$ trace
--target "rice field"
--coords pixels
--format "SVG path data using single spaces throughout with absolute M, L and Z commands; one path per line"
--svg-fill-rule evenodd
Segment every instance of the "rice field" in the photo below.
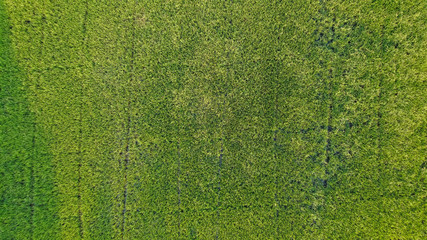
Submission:
M 425 239 L 427 235 L 426 223 L 427 125 L 426 2 L 419 0 L 333 0 L 270 0 L 128 0 L 124 1 L 90 0 L 0 0 L 0 239 L 352 239 Z

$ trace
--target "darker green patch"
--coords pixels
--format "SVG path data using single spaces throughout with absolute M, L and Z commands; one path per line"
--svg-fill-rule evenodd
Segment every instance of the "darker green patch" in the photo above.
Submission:
M 27 92 L 22 83 L 23 76 L 14 57 L 12 44 L 10 36 L 13 29 L 8 20 L 4 5 L 0 1 L 0 180 L 1 184 L 0 191 L 0 235 L 2 239 L 51 239 L 55 237 L 57 218 L 56 220 L 55 198 L 53 188 L 52 170 L 50 163 L 51 159 L 42 140 L 42 134 L 38 131 L 34 115 L 30 110 L 26 96 Z

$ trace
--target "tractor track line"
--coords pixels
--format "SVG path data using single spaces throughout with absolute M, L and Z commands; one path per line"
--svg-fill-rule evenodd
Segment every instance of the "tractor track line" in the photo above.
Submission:
M 128 117 L 127 122 L 126 138 L 126 142 L 124 168 L 124 175 L 123 198 L 123 203 L 122 220 L 121 227 L 122 239 L 124 239 L 125 235 L 126 213 L 127 209 L 128 187 L 128 170 L 130 158 L 129 156 L 130 152 L 129 150 L 130 140 L 130 136 L 131 114 L 131 110 L 130 110 L 132 106 L 131 102 L 132 102 L 130 98 L 131 94 L 129 94 L 128 99 L 127 113 Z M 135 80 L 134 71 L 135 40 L 136 24 L 135 26 L 136 17 L 135 19 L 136 13 L 136 7 L 134 4 L 132 23 L 132 35 L 131 33 L 132 41 L 131 46 L 130 67 L 129 65 L 130 71 L 130 78 L 129 82 L 131 86 L 128 87 L 132 90 L 132 83 Z

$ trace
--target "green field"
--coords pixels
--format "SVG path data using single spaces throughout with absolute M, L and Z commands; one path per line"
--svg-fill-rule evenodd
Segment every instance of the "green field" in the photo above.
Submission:
M 427 2 L 420 0 L 221 0 L 132 0 L 122 1 L 100 0 L 0 0 L 0 239 L 260 239 L 427 239 Z

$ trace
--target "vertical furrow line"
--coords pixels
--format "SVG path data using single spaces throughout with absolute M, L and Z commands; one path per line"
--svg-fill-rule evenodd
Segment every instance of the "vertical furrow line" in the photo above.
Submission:
M 79 227 L 79 235 L 82 240 L 84 237 L 83 221 L 82 214 L 83 216 L 82 209 L 82 194 L 81 185 L 82 175 L 81 170 L 83 162 L 82 150 L 83 132 L 83 107 L 84 81 L 84 77 L 81 79 L 80 90 L 80 94 L 79 92 L 80 97 L 79 122 L 79 138 L 80 138 L 78 146 L 78 157 L 79 155 L 78 164 L 78 205 Z M 82 25 L 83 45 L 84 49 L 83 50 L 85 56 L 88 52 L 87 29 L 88 7 L 88 0 L 84 1 L 84 15 Z M 84 65 L 81 70 L 83 72 Z
M 280 206 L 279 205 L 278 194 L 279 190 L 278 177 L 279 173 L 278 172 L 278 166 L 277 147 L 277 131 L 279 130 L 274 130 L 274 139 L 273 137 L 274 145 L 273 154 L 275 167 L 274 171 L 275 177 L 275 193 L 274 197 L 276 206 L 275 207 L 276 209 L 274 219 L 276 226 L 275 231 L 276 229 L 276 238 L 278 238 L 279 227 L 278 223 L 279 211 Z M 277 110 L 277 105 L 276 107 L 276 112 Z
M 224 126 L 221 126 L 221 136 L 219 140 L 220 142 L 219 167 L 218 165 L 218 192 L 217 213 L 217 217 L 218 223 L 216 224 L 219 224 L 220 213 L 221 199 L 221 173 L 223 162 L 224 141 Z M 226 80 L 229 80 L 230 73 L 229 64 L 230 66 L 229 59 L 229 53 L 228 49 L 225 49 L 226 53 L 226 62 L 227 60 L 226 68 Z M 223 106 L 224 112 L 222 116 L 224 122 L 224 116 L 226 104 L 225 98 L 227 97 L 227 93 L 224 89 L 224 95 Z M 219 231 L 217 230 L 216 234 L 215 239 L 219 239 Z M 232 19 L 230 15 L 230 25 L 232 25 Z M 225 46 L 227 46 L 226 43 Z
M 220 148 L 218 172 L 218 192 L 217 213 L 217 229 L 215 239 L 219 238 L 220 209 L 221 205 L 221 171 L 223 166 L 224 148 L 224 137 L 225 139 L 224 129 L 226 120 L 225 115 L 226 111 L 226 107 L 227 89 L 223 89 L 222 92 L 224 98 L 222 104 L 223 104 L 222 108 L 223 110 L 222 114 L 222 119 L 223 123 L 220 129 L 221 133 L 220 142 Z M 230 80 L 230 50 L 228 49 L 227 42 L 224 43 L 225 47 L 226 59 L 225 57 L 226 65 L 226 81 L 231 81 Z M 228 3 L 231 5 L 225 7 L 230 10 L 229 15 L 227 13 L 226 18 L 229 17 L 228 26 L 231 29 L 233 25 L 233 2 L 232 0 Z M 232 42 L 231 30 L 227 29 L 225 40 L 229 40 Z M 226 88 L 228 83 L 225 82 L 222 87 Z
M 30 212 L 30 219 L 29 217 L 30 225 L 30 235 L 31 239 L 34 239 L 34 179 L 35 181 L 34 174 L 34 165 L 33 158 L 30 162 L 30 179 L 29 186 Z M 33 157 L 37 157 L 36 148 L 36 130 L 37 128 L 35 119 L 34 118 L 33 126 L 32 147 L 32 153 Z M 40 56 L 42 53 L 42 48 L 40 48 Z M 43 38 L 43 30 L 42 32 L 42 40 Z
M 279 239 L 279 222 L 278 224 L 280 206 L 279 199 L 279 178 L 280 174 L 279 171 L 278 144 L 277 140 L 278 126 L 278 121 L 279 117 L 278 116 L 279 112 L 278 103 L 278 98 L 279 90 L 278 92 L 279 85 L 275 84 L 277 79 L 279 75 L 279 70 L 277 64 L 274 64 L 273 72 L 274 71 L 272 84 L 271 85 L 273 88 L 274 99 L 273 120 L 273 124 L 272 122 L 274 132 L 273 137 L 273 152 L 274 168 L 274 172 L 275 176 L 274 179 L 275 183 L 274 184 L 275 190 L 274 195 L 275 207 L 276 209 L 274 219 L 274 224 L 276 225 L 275 230 L 276 239 Z
M 380 76 L 378 86 L 378 96 L 377 103 L 378 101 L 377 120 L 377 149 L 378 153 L 377 154 L 377 162 L 379 162 L 381 157 L 381 140 L 382 136 L 381 121 L 382 116 L 381 109 L 382 90 L 383 82 L 383 76 Z M 381 43 L 380 48 L 381 46 L 380 53 L 380 64 L 379 69 L 382 69 L 382 64 L 385 51 L 384 46 L 384 24 L 382 25 L 381 34 Z
M 181 188 L 180 184 L 181 166 L 181 154 L 179 146 L 179 141 L 178 143 L 178 180 L 177 178 L 178 184 L 177 182 L 178 186 L 177 185 L 178 189 L 178 236 L 180 236 L 181 232 L 181 221 L 180 217 L 181 209 L 180 210 L 181 202 Z
M 333 100 L 332 97 L 332 69 L 329 69 L 327 85 L 328 96 L 327 123 L 327 129 L 326 148 L 326 164 L 328 164 L 330 160 L 331 143 L 332 119 Z
M 221 137 L 220 140 L 221 147 L 220 149 L 219 160 L 218 177 L 218 188 L 217 186 L 218 192 L 217 210 L 217 219 L 218 221 L 217 226 L 219 223 L 219 219 L 220 215 L 219 210 L 221 203 L 220 199 L 221 185 L 221 173 L 223 157 L 223 137 Z M 217 228 L 215 239 L 218 239 L 219 236 L 218 225 Z
M 30 216 L 30 235 L 33 240 L 34 238 L 34 204 L 35 206 L 34 197 L 34 187 L 35 183 L 34 182 L 35 180 L 34 161 L 36 161 L 37 153 L 36 141 L 37 127 L 36 117 L 35 115 L 33 122 L 33 130 L 32 145 L 32 149 L 33 161 L 29 161 L 31 162 L 30 169 L 30 209 L 31 207 Z M 46 17 L 44 12 L 42 12 L 41 21 L 41 31 L 40 33 L 41 35 L 39 53 L 39 57 L 42 58 L 44 53 L 43 49 L 44 41 L 45 36 L 44 33 L 46 22 Z M 43 9 L 45 9 L 45 6 L 43 5 Z
M 219 166 L 218 175 L 219 179 L 218 184 L 218 208 L 220 204 L 220 198 L 219 200 L 220 196 L 221 186 L 221 173 L 223 157 L 223 138 L 220 138 L 221 148 L 220 147 L 219 162 Z
M 178 158 L 177 161 L 178 168 L 177 175 L 177 184 L 178 202 L 178 237 L 180 237 L 181 233 L 181 221 L 180 217 L 181 213 L 181 188 L 180 184 L 181 168 L 181 155 L 179 142 L 178 140 L 177 145 Z
M 130 130 L 128 125 L 127 133 L 127 138 L 126 147 L 125 151 L 126 151 L 125 155 L 124 168 L 124 178 L 123 197 L 123 204 L 121 229 L 122 235 L 122 239 L 124 239 L 125 224 L 126 219 L 125 216 L 126 212 L 127 196 L 127 189 L 128 191 L 127 184 L 127 171 L 129 160 L 129 130 Z M 130 116 L 128 116 L 128 124 L 130 123 Z
M 273 152 L 274 164 L 275 184 L 275 195 L 274 197 L 276 206 L 275 219 L 276 229 L 275 227 L 276 232 L 276 236 L 277 240 L 279 238 L 278 234 L 279 230 L 279 226 L 278 222 L 279 212 L 280 207 L 278 197 L 279 188 L 278 177 L 279 177 L 278 166 L 279 165 L 277 153 L 278 152 L 277 135 L 278 130 L 274 129 L 274 133 L 273 137 L 274 145 Z M 279 94 L 275 92 L 274 101 L 275 101 L 274 106 L 274 121 L 275 123 L 278 118 L 277 116 L 278 112 L 278 103 L 277 94 Z M 274 124 L 274 127 L 276 127 L 276 124 Z
M 33 160 L 35 160 L 35 158 L 32 158 L 30 162 L 30 181 L 29 185 L 30 190 L 29 194 L 30 202 L 30 220 L 29 218 L 30 224 L 30 235 L 31 239 L 34 239 L 34 179 L 35 181 L 34 174 L 34 164 Z M 36 139 L 35 140 L 36 130 L 36 123 L 34 119 L 33 127 L 32 146 L 32 153 L 33 157 L 37 156 L 36 151 L 36 143 L 35 145 Z
M 135 23 L 136 19 L 136 5 L 133 5 L 133 8 L 131 22 L 132 31 L 131 36 L 131 46 L 130 53 L 131 51 L 129 70 L 129 83 L 126 87 L 128 91 L 127 98 L 128 96 L 127 111 L 128 120 L 127 118 L 126 141 L 125 155 L 124 166 L 124 175 L 123 198 L 123 202 L 122 221 L 121 225 L 122 240 L 125 236 L 126 212 L 128 192 L 128 169 L 130 157 L 129 158 L 130 152 L 129 148 L 130 142 L 130 136 L 131 114 L 132 114 L 131 107 L 132 99 L 131 101 L 132 92 L 129 92 L 133 87 L 132 83 L 134 82 L 134 61 L 135 49 L 134 51 L 135 43 L 135 35 L 136 27 Z
M 331 147 L 332 129 L 333 129 L 332 124 L 334 99 L 333 94 L 333 81 L 334 75 L 333 69 L 329 66 L 327 74 L 325 82 L 325 87 L 327 98 L 327 108 L 326 121 L 327 131 L 326 135 L 325 158 L 325 174 L 326 178 L 329 173 L 327 167 L 330 161 L 331 153 L 332 145 Z M 326 39 L 328 43 L 323 43 L 323 47 L 326 47 L 328 51 L 333 51 L 327 60 L 332 62 L 334 60 L 333 58 L 335 49 L 332 47 L 330 47 L 330 43 L 334 42 L 336 37 L 335 30 L 335 25 L 336 21 L 334 17 L 332 20 L 332 25 L 327 28 L 331 35 Z M 326 3 L 322 0 L 320 0 L 321 10 L 321 15 L 326 18 L 329 11 L 325 5 Z M 324 188 L 327 186 L 327 179 L 322 179 Z
M 30 225 L 30 235 L 31 239 L 34 239 L 34 165 L 33 158 L 30 162 L 30 190 L 29 194 L 30 202 L 30 219 L 29 217 Z M 33 124 L 32 148 L 32 153 L 33 157 L 37 157 L 36 148 L 36 130 L 37 128 L 36 123 L 36 119 L 34 119 Z M 40 57 L 42 54 L 42 48 L 40 48 Z M 43 38 L 43 30 L 42 32 L 42 40 Z
M 326 147 L 326 157 L 325 162 L 327 165 L 330 161 L 331 143 L 332 121 L 333 99 L 333 90 L 332 86 L 333 76 L 333 69 L 329 67 L 327 75 L 328 73 L 326 84 L 328 102 L 327 111 L 327 126 Z M 329 27 L 329 29 L 332 33 L 329 40 L 329 38 L 327 39 L 329 43 L 326 43 L 326 47 L 331 42 L 335 40 L 335 32 L 334 25 L 333 25 Z M 327 14 L 328 10 L 325 5 L 325 3 L 321 0 L 320 1 L 322 7 L 323 13 L 323 14 Z M 335 18 L 331 21 L 335 22 Z M 326 60 L 331 60 L 332 62 L 332 59 L 328 59 Z

